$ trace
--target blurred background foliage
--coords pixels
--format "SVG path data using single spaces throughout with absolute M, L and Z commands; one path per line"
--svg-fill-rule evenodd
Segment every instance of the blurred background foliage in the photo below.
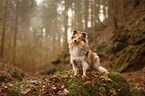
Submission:
M 115 69 L 121 66 L 114 60 L 120 60 L 124 67 L 121 67 L 120 71 L 126 67 L 128 60 L 121 61 L 123 59 L 117 59 L 113 60 L 111 56 L 116 56 L 113 58 L 117 58 L 122 53 L 115 54 L 122 49 L 130 43 L 133 44 L 139 44 L 144 42 L 144 37 L 141 37 L 142 39 L 138 39 L 138 43 L 134 43 L 137 41 L 133 38 L 139 38 L 141 36 L 135 37 L 135 32 L 139 29 L 134 29 L 134 32 L 130 33 L 133 30 L 129 27 L 126 27 L 128 23 L 133 24 L 138 24 L 138 22 L 134 22 L 137 20 L 130 20 L 130 16 L 135 8 L 139 5 L 143 5 L 145 0 L 0 0 L 0 57 L 4 58 L 12 64 L 15 65 L 28 72 L 38 72 L 46 70 L 53 72 L 58 69 L 66 70 L 70 68 L 69 59 L 68 49 L 68 45 L 72 31 L 75 30 L 83 31 L 88 33 L 88 36 L 90 47 L 93 51 L 97 52 L 101 58 L 102 62 L 104 57 L 109 57 L 108 61 L 112 60 L 113 64 L 109 63 L 109 65 Z M 134 14 L 142 14 L 135 18 L 140 18 L 139 24 L 143 27 L 142 22 L 144 23 L 144 16 L 141 20 L 140 16 L 144 15 L 144 7 L 142 7 Z M 127 41 L 129 37 L 131 36 L 130 42 Z M 61 62 L 60 68 L 57 64 Z M 141 29 L 143 35 L 144 29 Z M 127 33 L 128 32 L 128 37 L 125 37 Z M 140 34 L 140 31 L 136 34 Z M 130 57 L 124 57 L 129 59 Z M 143 40 L 143 42 L 139 41 Z M 119 65 L 118 67 L 115 65 Z

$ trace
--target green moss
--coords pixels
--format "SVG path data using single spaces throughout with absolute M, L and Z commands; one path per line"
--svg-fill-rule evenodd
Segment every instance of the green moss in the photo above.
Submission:
M 113 89 L 114 87 L 117 93 L 118 91 L 118 95 L 121 96 L 130 96 L 130 92 L 129 85 L 124 77 L 119 73 L 114 72 L 110 72 L 108 75 L 109 78 L 112 79 L 111 86 Z
M 80 96 L 91 96 L 95 95 L 98 96 L 99 92 L 98 94 L 98 86 L 96 82 L 93 86 L 90 84 L 88 84 L 84 85 L 85 81 L 85 79 L 81 78 L 76 78 L 71 80 L 70 80 L 67 82 L 65 82 L 66 86 L 68 86 L 68 90 L 70 95 L 73 96 L 77 96 L 75 95 Z
M 124 77 L 123 78 L 121 74 L 115 72 L 111 72 L 107 75 L 102 74 L 104 73 L 97 72 L 96 70 L 91 70 L 90 68 L 87 72 L 87 77 L 82 78 L 82 73 L 77 75 L 78 76 L 73 76 L 73 70 L 67 71 L 68 72 L 63 72 L 54 77 L 47 77 L 47 79 L 42 79 L 45 80 L 40 82 L 42 83 L 39 83 L 39 80 L 34 80 L 18 82 L 13 85 L 13 88 L 15 88 L 18 90 L 15 90 L 11 88 L 7 89 L 3 89 L 2 92 L 8 96 L 22 96 L 24 95 L 20 93 L 24 93 L 26 95 L 37 96 L 42 95 L 51 95 L 55 94 L 55 95 L 61 91 L 63 92 L 63 89 L 67 89 L 69 92 L 69 96 L 117 96 L 129 96 L 130 94 L 129 85 L 126 81 Z M 56 89 L 58 90 L 53 89 L 52 87 L 56 86 Z M 56 94 L 54 93 L 55 91 L 56 93 Z M 45 85 L 46 87 L 43 86 Z M 58 87 L 61 86 L 60 88 Z M 49 86 L 48 84 L 49 82 Z M 40 91 L 41 89 L 41 93 Z M 49 92 L 50 90 L 50 94 Z M 46 94 L 45 93 L 46 91 Z
M 88 73 L 87 71 L 87 77 L 85 78 L 80 77 L 83 75 L 79 75 L 76 77 L 70 77 L 74 74 L 73 73 L 72 71 L 65 72 L 58 75 L 58 76 L 62 78 L 62 84 L 68 89 L 69 93 L 70 96 L 98 96 L 102 95 L 106 96 L 119 94 L 119 95 L 124 96 L 130 95 L 129 89 L 129 85 L 126 81 L 124 77 L 122 77 L 122 75 L 118 73 L 112 72 L 107 75 L 101 75 L 95 71 L 94 70 L 90 72 L 90 69 Z M 128 95 L 123 95 L 126 94 Z
M 131 83 L 130 87 L 132 96 L 145 96 L 145 91 L 144 90 L 139 88 L 135 85 L 132 85 Z
M 125 48 L 124 49 L 117 53 L 115 57 L 114 58 L 116 59 L 113 59 L 112 64 L 113 71 L 114 70 L 118 68 L 123 68 L 128 65 L 127 64 L 127 63 L 130 58 L 131 58 L 132 54 L 131 50 L 132 51 L 134 49 L 132 48 L 134 47 L 130 46 Z M 126 54 L 129 53 L 130 50 L 130 53 L 131 54 Z
M 136 19 L 134 19 L 130 21 L 129 25 L 133 25 L 131 24 L 135 23 Z
M 12 81 L 12 78 L 4 75 L 3 75 L 1 76 L 0 77 L 0 82 L 7 82 Z
M 2 92 L 7 96 L 25 96 L 25 95 L 18 91 L 13 89 L 6 89 L 8 88 L 2 90 Z
M 120 71 L 124 69 L 130 64 L 133 62 L 135 62 L 135 58 L 139 58 L 139 55 L 144 53 L 145 52 L 141 50 L 145 50 L 145 44 L 140 44 L 142 45 L 135 45 L 137 46 L 130 45 L 126 47 L 122 50 L 116 53 L 116 54 L 113 58 L 112 62 L 110 63 L 112 63 L 111 66 L 113 70 L 117 69 L 121 70 Z
M 12 77 L 17 79 L 21 81 L 22 81 L 22 79 L 21 74 L 20 74 L 16 71 L 15 70 L 12 74 Z
M 142 89 L 137 90 L 139 89 L 137 89 L 135 89 L 131 91 L 132 95 L 135 96 L 145 96 L 145 91 Z
M 143 24 L 144 21 L 145 23 L 145 15 L 141 17 L 140 18 L 140 19 L 138 23 L 137 22 L 136 27 L 138 27 Z
M 112 50 L 106 47 L 104 47 L 100 50 L 98 50 L 104 54 L 111 54 L 112 52 Z
M 20 87 L 21 85 L 25 85 L 24 86 L 28 84 L 28 82 L 23 82 L 25 81 L 17 83 L 13 86 Z
M 145 58 L 143 54 L 144 54 L 145 46 L 144 48 L 145 36 L 145 15 L 137 15 L 136 17 L 132 18 L 133 19 L 129 21 L 130 23 L 129 25 L 124 27 L 125 28 L 120 29 L 118 34 L 117 35 L 119 36 L 113 36 L 115 37 L 113 47 L 112 45 L 112 50 L 115 54 L 111 62 L 112 63 L 111 65 L 114 71 L 115 69 L 119 70 L 121 72 L 125 70 L 126 71 L 133 71 L 138 70 L 142 67 L 145 66 L 143 59 Z M 130 66 L 130 70 L 129 68 Z
M 121 69 L 122 70 L 127 67 L 128 64 L 125 62 L 126 63 L 122 64 Z
M 23 78 L 25 75 L 24 73 L 20 73 Z

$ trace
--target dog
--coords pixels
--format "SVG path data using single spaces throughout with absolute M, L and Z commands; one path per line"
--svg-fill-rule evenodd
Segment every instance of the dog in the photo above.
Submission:
M 83 77 L 86 77 L 86 72 L 88 68 L 95 69 L 96 69 L 101 72 L 105 72 L 105 74 L 109 73 L 104 67 L 100 66 L 100 63 L 99 56 L 95 53 L 90 50 L 88 45 L 87 34 L 86 32 L 73 31 L 69 45 L 70 61 L 70 62 L 72 65 L 74 73 L 74 75 L 77 75 L 78 69 L 82 67 L 83 69 Z

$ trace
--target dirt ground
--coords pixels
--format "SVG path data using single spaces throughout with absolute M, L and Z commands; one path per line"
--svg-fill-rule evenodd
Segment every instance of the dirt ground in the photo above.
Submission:
M 145 67 L 140 70 L 134 72 L 130 72 L 122 73 L 122 74 L 126 79 L 130 85 L 137 86 L 133 88 L 138 89 L 143 89 L 145 92 Z M 133 90 L 133 89 L 132 88 L 132 90 Z

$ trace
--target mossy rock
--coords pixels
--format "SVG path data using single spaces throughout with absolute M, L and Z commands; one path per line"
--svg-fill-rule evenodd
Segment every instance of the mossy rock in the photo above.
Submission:
M 67 72 L 59 75 L 59 77 L 63 78 L 63 80 L 62 82 L 67 89 L 68 89 L 69 93 L 70 96 L 103 96 L 101 95 L 105 96 L 109 96 L 113 95 L 113 96 L 117 95 L 122 96 L 130 96 L 130 94 L 129 85 L 124 77 L 120 74 L 115 72 L 111 72 L 107 75 L 102 74 L 93 70 L 94 71 L 91 71 L 87 72 L 87 77 L 83 78 L 82 79 L 82 75 L 80 75 L 80 74 L 74 77 L 72 75 L 72 70 L 71 72 Z M 65 75 L 65 76 L 62 75 L 66 74 Z
M 116 54 L 113 58 L 112 63 L 111 61 L 111 66 L 113 70 L 117 70 L 116 69 L 120 72 L 129 71 L 133 71 L 138 70 L 144 67 L 145 65 L 143 62 L 145 61 L 145 55 L 144 57 L 145 50 L 144 52 L 145 48 L 145 44 L 143 43 L 144 44 L 133 46 L 134 45 L 130 45 L 126 47 L 122 50 L 116 53 Z
M 118 94 L 120 96 L 129 96 L 130 94 L 130 90 L 129 85 L 126 80 L 120 73 L 114 72 L 110 72 L 108 75 L 108 77 L 113 81 L 111 82 L 110 83 L 112 88 L 115 88 L 115 90 Z
M 131 20 L 130 21 L 130 25 L 123 28 L 119 30 L 118 36 L 113 36 L 115 37 L 113 47 L 112 45 L 112 50 L 114 53 L 115 54 L 113 58 L 112 57 L 111 65 L 112 69 L 121 72 L 126 72 L 139 70 L 145 66 L 145 50 L 145 27 L 144 29 L 145 23 L 145 15 L 138 16 L 138 15 Z
M 91 84 L 84 85 L 85 81 L 86 80 L 79 78 L 75 78 L 77 79 L 69 80 L 68 83 L 69 85 L 68 90 L 70 95 L 75 96 L 75 95 L 82 96 L 89 96 L 96 95 L 97 96 L 99 94 L 98 91 L 99 88 L 98 87 L 95 83 L 93 87 Z
M 129 85 L 125 79 L 120 73 L 112 72 L 106 75 L 95 70 L 90 70 L 90 68 L 87 72 L 87 77 L 82 77 L 82 72 L 78 72 L 80 73 L 76 76 L 73 76 L 73 72 L 72 70 L 65 72 L 63 72 L 56 76 L 48 77 L 42 80 L 36 80 L 24 81 L 16 83 L 13 86 L 13 88 L 10 87 L 6 88 L 2 88 L 2 94 L 6 95 L 7 96 L 23 96 L 23 93 L 25 96 L 29 95 L 34 96 L 42 95 L 43 96 L 53 96 L 51 95 L 60 96 L 68 95 L 71 96 L 130 96 L 130 94 Z M 40 91 L 41 89 L 41 93 Z
M 114 58 L 113 58 L 111 66 L 113 70 L 120 68 L 120 70 L 123 70 L 127 65 L 127 64 L 132 57 L 133 59 L 135 55 L 136 56 L 137 51 L 136 53 L 138 46 L 129 46 L 125 48 L 119 52 L 116 53 L 116 57 L 115 55 Z

